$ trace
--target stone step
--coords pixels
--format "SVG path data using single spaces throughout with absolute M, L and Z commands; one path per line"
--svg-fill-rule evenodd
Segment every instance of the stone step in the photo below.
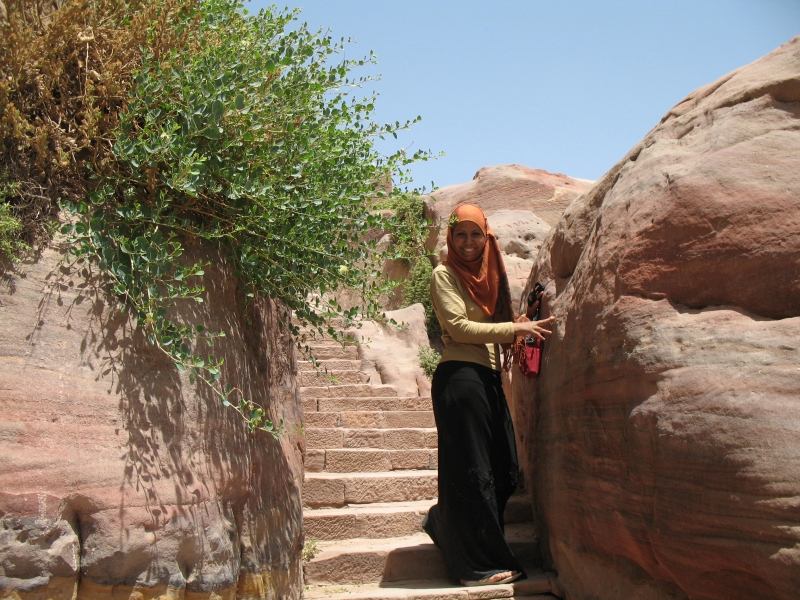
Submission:
M 404 536 L 422 532 L 421 523 L 424 516 L 436 500 L 430 499 L 410 502 L 376 503 L 365 505 L 353 505 L 341 508 L 305 509 L 303 513 L 303 522 L 306 536 L 319 541 L 341 540 L 353 538 L 384 538 Z
M 307 585 L 358 584 L 416 579 L 446 579 L 447 574 L 440 551 L 425 533 L 418 533 L 407 536 L 381 539 L 358 538 L 340 541 L 318 542 L 319 552 L 312 560 L 304 564 L 304 580 Z M 535 564 L 539 546 L 531 523 L 506 526 L 506 537 L 513 552 L 521 563 L 527 565 Z
M 522 523 L 532 523 L 534 520 L 533 515 L 532 500 L 530 496 L 522 494 L 511 496 L 508 502 L 504 514 L 504 521 L 507 524 Z
M 394 450 L 367 448 L 345 449 L 307 449 L 304 463 L 306 472 L 354 473 L 359 472 L 379 472 L 405 470 L 429 470 L 438 468 L 438 449 L 410 449 Z
M 409 502 L 376 503 L 364 505 L 353 505 L 340 508 L 305 509 L 303 513 L 304 528 L 308 537 L 320 541 L 343 540 L 353 538 L 383 538 L 404 536 L 422 532 L 421 524 L 422 519 L 429 509 L 436 501 L 431 499 Z M 507 525 L 518 523 L 532 522 L 532 514 L 530 498 L 523 496 L 512 496 L 506 508 L 504 518 Z
M 303 398 L 303 408 L 305 412 L 376 411 L 404 411 L 417 410 L 432 411 L 432 401 L 430 397 L 404 396 L 384 397 L 346 397 L 324 398 Z
M 301 371 L 298 373 L 297 380 L 298 385 L 303 387 L 314 386 L 328 386 L 344 384 L 360 384 L 369 382 L 370 376 L 366 373 L 356 370 L 337 370 L 331 369 L 327 370 L 321 369 L 316 371 Z
M 388 429 L 411 428 L 430 428 L 435 427 L 433 411 L 343 411 L 341 412 L 309 412 L 304 414 L 305 425 L 310 428 L 341 428 Z
M 314 342 L 308 344 L 311 348 L 311 354 L 318 360 L 358 360 L 358 347 L 354 345 L 347 345 L 343 346 L 334 343 L 329 345 L 325 345 Z
M 393 449 L 391 450 L 433 448 L 438 448 L 438 437 L 436 428 L 367 429 L 327 428 L 307 427 L 306 431 L 306 448 L 311 449 L 363 448 Z
M 455 584 L 448 579 L 411 580 L 349 585 L 338 584 L 328 585 L 305 585 L 303 596 L 304 600 L 490 600 L 502 598 L 526 598 L 526 600 L 557 600 L 551 592 L 555 585 L 556 574 L 544 572 L 540 570 L 527 570 L 528 578 L 511 584 L 467 587 Z
M 378 502 L 403 502 L 436 498 L 438 492 L 437 485 L 438 472 L 433 470 L 410 470 L 406 471 L 375 472 L 371 473 L 348 473 L 306 472 L 302 492 L 304 506 L 311 508 L 340 507 L 346 504 L 366 504 Z
M 362 365 L 360 360 L 329 359 L 327 360 L 317 360 L 317 366 L 315 366 L 313 362 L 308 360 L 301 360 L 297 361 L 298 369 L 299 372 L 316 371 L 319 369 L 350 370 L 360 370 Z
M 342 330 L 346 325 L 345 321 L 343 317 L 332 317 L 326 320 L 326 327 L 331 327 L 337 330 Z M 296 326 L 300 327 L 302 331 L 302 329 L 309 329 L 306 327 L 302 326 L 300 321 L 292 313 L 291 319 L 291 323 Z
M 327 398 L 350 397 L 392 397 L 397 396 L 397 392 L 395 388 L 389 385 L 373 385 L 365 383 L 356 384 L 351 383 L 347 384 L 299 387 L 301 398 Z

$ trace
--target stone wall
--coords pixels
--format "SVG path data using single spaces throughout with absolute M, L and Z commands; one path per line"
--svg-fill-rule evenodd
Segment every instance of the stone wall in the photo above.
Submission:
M 61 263 L 63 249 L 50 247 L 36 260 L 5 270 L 0 291 L 0 560 L 0 590 L 15 598 L 89 599 L 152 598 L 166 594 L 174 598 L 300 598 L 301 590 L 302 511 L 300 497 L 303 437 L 290 433 L 277 441 L 263 432 L 251 436 L 233 410 L 225 409 L 204 384 L 192 385 L 131 324 L 131 320 L 108 303 L 98 281 L 86 266 L 69 269 Z M 245 309 L 234 278 L 219 256 L 204 252 L 212 264 L 205 270 L 206 302 L 176 307 L 177 313 L 228 333 L 211 350 L 225 359 L 223 379 L 239 386 L 247 397 L 267 407 L 273 419 L 299 425 L 302 417 L 295 384 L 296 364 L 291 340 L 277 327 L 282 313 L 272 302 L 258 302 Z
M 557 314 L 554 336 L 546 343 L 542 377 L 537 381 L 524 380 L 516 371 L 512 385 L 515 404 L 526 409 L 518 422 L 533 473 L 537 523 L 549 565 L 558 571 L 558 581 L 566 599 L 796 599 L 800 584 L 800 258 L 800 36 L 765 57 L 691 94 L 675 108 L 602 179 L 571 205 L 551 231 L 536 261 L 526 289 L 538 280 L 546 284 L 545 315 Z

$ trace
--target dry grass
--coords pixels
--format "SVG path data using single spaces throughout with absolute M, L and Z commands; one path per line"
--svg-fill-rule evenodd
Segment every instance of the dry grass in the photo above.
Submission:
M 125 106 L 132 83 L 132 74 L 140 65 L 141 47 L 149 45 L 158 56 L 166 56 L 171 49 L 183 47 L 187 42 L 183 33 L 170 26 L 173 16 L 195 4 L 194 0 L 0 0 L 0 132 L 3 142 L 0 152 L 0 188 L 4 182 L 13 182 L 13 194 L 5 194 L 13 216 L 23 224 L 20 236 L 27 244 L 36 245 L 48 240 L 52 232 L 48 223 L 56 219 L 59 200 L 83 200 L 94 185 L 87 164 L 102 172 L 115 169 L 111 148 L 114 141 L 111 135 Z M 157 34 L 149 38 L 150 24 Z

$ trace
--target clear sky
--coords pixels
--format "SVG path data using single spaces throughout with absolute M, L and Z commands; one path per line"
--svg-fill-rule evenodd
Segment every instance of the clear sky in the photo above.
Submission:
M 354 38 L 346 56 L 356 59 L 372 50 L 378 55 L 377 120 L 392 122 L 422 116 L 422 122 L 400 136 L 402 146 L 445 152 L 446 157 L 413 167 L 415 185 L 441 187 L 470 180 L 480 167 L 508 163 L 518 163 L 580 178 L 598 179 L 659 121 L 664 114 L 691 91 L 753 61 L 800 34 L 800 0 L 296 0 L 292 5 L 303 9 L 299 19 L 313 28 L 331 28 L 333 36 Z M 257 0 L 246 5 L 252 11 L 271 3 Z

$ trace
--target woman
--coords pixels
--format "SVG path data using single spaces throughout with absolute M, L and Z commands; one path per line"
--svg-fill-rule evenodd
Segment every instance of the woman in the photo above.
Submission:
M 525 575 L 504 538 L 503 511 L 517 484 L 518 467 L 513 427 L 501 385 L 501 353 L 499 344 L 510 344 L 515 338 L 530 335 L 541 338 L 550 332 L 542 327 L 555 319 L 533 322 L 514 322 L 507 277 L 497 241 L 481 209 L 471 204 L 462 204 L 452 213 L 447 234 L 448 258 L 432 273 L 431 294 L 436 315 L 441 324 L 445 349 L 432 381 L 433 405 L 439 440 L 439 498 L 423 522 L 424 529 L 441 550 L 450 575 L 465 585 L 507 583 Z

